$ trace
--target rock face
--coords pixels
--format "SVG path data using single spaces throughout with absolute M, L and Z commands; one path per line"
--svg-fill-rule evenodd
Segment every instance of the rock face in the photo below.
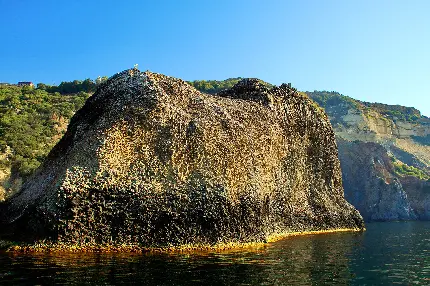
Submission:
M 407 194 L 410 201 L 410 204 L 416 215 L 416 218 L 420 220 L 430 220 L 430 180 L 421 180 L 416 177 L 412 176 L 405 176 L 400 179 L 400 181 Z
M 129 243 L 149 247 L 161 247 L 184 245 L 211 245 L 220 243 L 264 241 L 273 235 L 299 231 L 327 230 L 344 228 L 363 229 L 363 220 L 357 210 L 344 199 L 337 149 L 333 130 L 325 113 L 311 100 L 285 85 L 269 89 L 256 80 L 244 80 L 231 89 L 216 95 L 208 95 L 199 92 L 181 80 L 154 73 L 133 69 L 117 74 L 101 85 L 98 90 L 73 117 L 64 136 L 51 152 L 42 167 L 23 186 L 20 192 L 0 206 L 1 236 L 11 239 L 31 242 L 42 239 L 68 243 L 105 244 Z
M 307 94 L 324 108 L 328 115 L 336 134 L 346 199 L 358 209 L 366 221 L 412 220 L 416 219 L 428 220 L 430 212 L 430 119 L 420 114 L 418 110 L 407 107 L 361 102 L 334 92 L 313 92 Z
M 351 142 L 338 138 L 339 156 L 343 177 L 343 183 L 345 191 L 345 198 L 359 210 L 365 221 L 409 220 L 417 219 L 417 217 L 412 208 L 407 195 L 400 181 L 394 173 L 392 162 L 383 146 L 372 142 L 367 143 L 358 141 Z

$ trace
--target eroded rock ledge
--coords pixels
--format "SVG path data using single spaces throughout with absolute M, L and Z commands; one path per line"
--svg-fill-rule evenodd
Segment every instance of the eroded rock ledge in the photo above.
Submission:
M 101 85 L 97 91 L 73 117 L 65 135 L 54 148 L 41 168 L 23 187 L 19 193 L 0 206 L 1 238 L 32 243 L 41 240 L 57 243 L 83 245 L 132 244 L 144 247 L 168 248 L 174 246 L 189 246 L 263 242 L 272 237 L 297 232 L 364 228 L 362 217 L 344 198 L 337 150 L 333 130 L 324 112 L 309 99 L 286 85 L 272 88 L 263 85 L 257 80 L 244 80 L 231 89 L 214 96 L 200 93 L 184 81 L 159 74 L 132 69 L 117 74 Z

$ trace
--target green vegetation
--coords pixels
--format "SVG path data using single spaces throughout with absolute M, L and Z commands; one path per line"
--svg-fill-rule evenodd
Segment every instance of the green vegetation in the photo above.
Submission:
M 349 108 L 359 109 L 365 111 L 373 110 L 385 116 L 385 117 L 395 121 L 397 120 L 415 123 L 425 123 L 430 124 L 430 119 L 420 114 L 420 111 L 414 108 L 397 105 L 390 105 L 379 103 L 372 103 L 359 101 L 334 91 L 316 91 L 312 92 L 306 92 L 308 96 L 318 103 L 323 109 L 334 108 L 341 112 L 340 105 L 345 105 Z M 343 110 L 347 110 L 344 107 Z
M 357 110 L 360 106 L 360 103 L 356 100 L 347 96 L 345 96 L 337 92 L 333 91 L 315 91 L 311 92 L 306 92 L 307 95 L 325 109 L 330 106 L 337 106 L 342 104 L 346 105 L 351 108 L 356 108 Z
M 241 80 L 244 78 L 239 77 L 237 78 L 230 78 L 222 81 L 212 80 L 202 80 L 188 81 L 187 83 L 191 85 L 198 90 L 202 92 L 210 94 L 214 94 L 219 92 L 225 89 L 228 89 L 232 87 Z M 266 82 L 262 82 L 268 87 L 273 87 L 273 85 Z
M 222 90 L 230 88 L 240 81 L 243 78 L 239 77 L 237 78 L 230 78 L 222 81 L 212 80 L 200 80 L 190 81 L 186 82 L 188 83 L 198 90 L 205 93 L 214 94 Z
M 41 163 L 55 143 L 59 140 L 64 132 L 70 119 L 77 109 L 81 107 L 89 96 L 89 93 L 81 92 L 73 95 L 67 96 L 62 95 L 58 92 L 50 93 L 43 89 L 35 89 L 27 86 L 23 87 L 13 86 L 0 86 L 0 150 L 3 155 L 0 161 L 0 168 L 11 168 L 13 174 L 24 178 L 33 172 Z
M 347 115 L 350 109 L 362 109 L 362 106 L 359 101 L 334 91 L 315 91 L 313 92 L 306 92 L 307 96 L 316 102 L 320 107 L 324 109 L 326 113 L 330 116 L 330 119 L 332 126 L 342 125 L 346 125 L 347 123 L 343 121 L 343 116 Z
M 85 79 L 84 81 L 76 80 L 69 82 L 61 82 L 61 84 L 57 86 L 53 85 L 48 85 L 41 83 L 37 83 L 37 89 L 43 90 L 48 92 L 53 93 L 57 92 L 61 94 L 74 94 L 82 92 L 90 93 L 94 93 L 97 87 L 97 85 L 107 80 L 107 76 L 103 77 L 99 77 L 94 81 L 90 79 Z
M 426 122 L 430 122 L 430 119 L 426 117 L 421 115 L 420 111 L 414 108 L 397 105 L 390 105 L 379 103 L 373 103 L 363 102 L 364 105 L 375 110 L 380 113 L 388 117 L 393 120 L 397 120 L 411 122 L 416 122 L 421 121 Z
M 421 180 L 430 180 L 430 176 L 428 174 L 421 170 L 415 167 L 411 166 L 410 166 L 399 161 L 395 161 L 393 164 L 394 168 L 396 174 L 402 176 L 413 176 L 418 178 Z

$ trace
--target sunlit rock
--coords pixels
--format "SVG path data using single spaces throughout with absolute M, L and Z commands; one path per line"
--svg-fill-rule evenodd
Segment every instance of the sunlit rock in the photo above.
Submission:
M 24 185 L 20 192 L 0 207 L 1 237 L 32 242 L 42 239 L 60 243 L 91 244 L 134 244 L 146 247 L 192 246 L 252 242 L 262 242 L 293 232 L 364 228 L 362 217 L 344 198 L 337 149 L 333 131 L 327 116 L 313 101 L 286 85 L 270 88 L 253 79 L 244 80 L 231 89 L 215 95 L 202 94 L 182 80 L 158 74 L 131 69 L 120 73 L 101 84 L 97 91 L 73 117 L 64 136 L 51 152 L 43 165 Z

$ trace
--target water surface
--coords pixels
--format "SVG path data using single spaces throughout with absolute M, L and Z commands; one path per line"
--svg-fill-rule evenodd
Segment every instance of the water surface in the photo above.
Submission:
M 24 254 L 0 253 L 0 285 L 36 284 L 49 285 L 49 284 L 64 285 L 88 284 L 105 285 L 138 284 L 143 285 L 330 285 L 430 285 L 430 222 L 395 222 L 393 223 L 375 223 L 367 224 L 367 231 L 363 233 L 344 233 L 324 234 L 293 237 L 270 244 L 263 248 L 215 253 L 173 254 L 65 254 L 58 253 Z

